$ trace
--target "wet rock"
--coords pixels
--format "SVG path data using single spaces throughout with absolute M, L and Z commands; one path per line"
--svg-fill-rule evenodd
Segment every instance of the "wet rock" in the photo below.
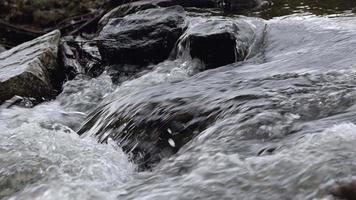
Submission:
M 134 14 L 125 16 L 124 18 L 119 18 L 111 19 L 110 21 L 103 29 L 100 33 L 97 39 L 100 53 L 104 62 L 109 63 L 121 63 L 145 65 L 151 63 L 157 63 L 167 59 L 176 42 L 183 32 L 185 28 L 185 12 L 183 8 L 179 6 L 165 8 L 151 9 L 140 11 Z
M 241 61 L 245 59 L 249 53 L 249 49 L 253 42 L 255 35 L 253 30 L 248 23 L 242 21 L 238 22 L 236 20 L 222 19 L 215 19 L 203 22 L 199 22 L 190 26 L 181 40 L 178 46 L 178 56 L 186 56 L 184 55 L 187 51 L 192 58 L 197 58 L 204 62 L 206 66 L 206 69 L 210 69 L 222 66 L 239 61 Z
M 106 14 L 101 18 L 99 23 L 101 27 L 102 26 L 106 25 L 109 21 L 110 19 L 114 18 L 123 17 L 129 14 L 131 14 L 140 11 L 153 8 L 157 8 L 161 7 L 159 6 L 155 3 L 159 1 L 138 1 L 136 2 L 128 3 L 117 7 Z M 161 0 L 164 1 L 166 1 L 165 0 Z
M 92 77 L 96 77 L 102 73 L 104 69 L 101 63 L 101 57 L 98 49 L 95 42 L 88 41 L 80 37 L 67 36 L 63 37 L 60 43 L 60 53 L 61 63 L 64 67 L 65 74 L 68 79 L 73 79 L 76 75 L 81 74 L 88 75 Z
M 81 65 L 78 60 L 78 56 L 75 48 L 70 46 L 67 41 L 61 41 L 60 46 L 60 61 L 64 68 L 66 76 L 69 80 L 74 79 L 76 75 L 81 74 L 85 74 L 84 68 Z
M 60 31 L 54 31 L 52 32 L 33 40 L 13 48 L 0 54 L 0 103 L 11 98 L 15 95 L 26 97 L 32 97 L 37 99 L 48 98 L 54 93 L 55 88 L 59 86 L 62 77 L 59 71 L 57 60 L 58 47 L 60 35 Z
M 103 25 L 107 24 L 110 18 L 114 18 L 121 17 L 140 11 L 152 8 L 166 7 L 178 5 L 185 7 L 191 7 L 208 8 L 212 8 L 217 6 L 217 1 L 215 0 L 197 0 L 193 1 L 189 0 L 142 0 L 124 4 L 117 7 L 109 12 L 100 20 L 100 24 Z
M 100 142 L 104 143 L 111 139 L 117 142 L 124 150 L 132 155 L 132 159 L 139 165 L 140 169 L 146 169 L 151 167 L 158 163 L 162 158 L 168 157 L 175 153 L 185 144 L 207 127 L 211 125 L 215 120 L 219 111 L 217 104 L 205 107 L 205 103 L 197 104 L 193 102 L 204 99 L 194 95 L 196 91 L 189 93 L 182 93 L 178 90 L 172 90 L 171 86 L 160 89 L 163 86 L 159 85 L 151 88 L 137 91 L 133 89 L 132 85 L 128 87 L 129 92 L 124 89 L 119 91 L 111 97 L 106 98 L 102 104 L 97 107 L 95 111 L 91 113 L 86 123 L 82 126 L 78 133 L 96 137 Z M 185 86 L 180 84 L 183 89 Z
M 31 98 L 29 98 L 18 96 L 17 95 L 12 98 L 4 102 L 1 106 L 1 107 L 6 108 L 10 108 L 14 106 L 16 106 L 26 108 L 31 108 L 36 104 L 39 102 L 35 100 L 37 99 Z
M 140 1 L 137 1 L 121 4 L 117 7 L 106 14 L 100 21 L 101 26 L 106 25 L 111 18 L 122 17 L 139 11 L 148 9 L 153 8 L 174 6 L 175 5 L 179 5 L 185 7 L 208 8 L 222 8 L 226 10 L 236 11 L 240 11 L 253 8 L 261 4 L 257 1 L 251 0 L 224 0 L 226 1 L 218 0 L 163 0 L 144 0 Z
M 347 182 L 349 183 L 343 182 L 345 183 L 340 183 L 331 189 L 331 194 L 339 199 L 350 200 L 355 200 L 356 198 L 356 182 L 354 181 L 352 182 Z

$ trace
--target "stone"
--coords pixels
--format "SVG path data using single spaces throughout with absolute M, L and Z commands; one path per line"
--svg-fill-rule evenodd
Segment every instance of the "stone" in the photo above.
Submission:
M 188 0 L 143 0 L 141 1 L 136 1 L 128 3 L 123 4 L 113 9 L 109 12 L 103 16 L 99 23 L 102 26 L 106 25 L 111 18 L 114 18 L 123 17 L 129 14 L 148 9 L 155 8 L 164 7 L 168 7 L 178 5 L 185 7 L 211 8 L 217 7 L 218 5 L 217 0 L 194 0 L 196 1 Z
M 242 21 L 239 21 L 227 19 L 212 19 L 206 21 L 198 22 L 190 26 L 179 43 L 178 48 L 178 56 L 184 56 L 185 53 L 189 53 L 192 58 L 197 58 L 204 62 L 206 66 L 206 69 L 210 69 L 215 68 L 239 61 L 243 61 L 249 53 L 249 49 L 255 38 L 254 30 L 250 26 L 249 24 Z
M 155 166 L 162 158 L 166 158 L 177 152 L 182 146 L 188 142 L 199 133 L 214 122 L 219 110 L 216 106 L 204 107 L 203 104 L 193 104 L 192 101 L 196 96 L 189 96 L 194 94 L 183 94 L 176 90 L 171 92 L 170 87 L 165 87 L 159 90 L 163 86 L 159 86 L 145 89 L 139 92 L 133 92 L 123 96 L 118 95 L 123 91 L 118 91 L 113 95 L 106 98 L 89 116 L 87 120 L 77 133 L 81 135 L 87 135 L 96 137 L 100 143 L 104 143 L 111 139 L 118 143 L 119 146 L 132 155 L 132 159 L 137 163 L 140 169 L 146 169 Z M 183 89 L 185 85 L 180 85 Z
M 60 71 L 57 61 L 57 57 L 60 33 L 57 29 L 47 34 L 28 42 L 22 44 L 0 54 L 0 102 L 10 99 L 16 95 L 24 97 L 30 97 L 38 99 L 49 98 L 56 91 L 54 91 L 59 84 L 61 78 Z
M 332 195 L 338 199 L 352 200 L 356 199 L 356 182 L 354 181 L 350 181 L 348 182 L 344 182 L 338 183 L 332 188 L 331 188 L 330 192 Z
M 31 98 L 29 98 L 18 96 L 17 95 L 6 101 L 0 106 L 0 108 L 11 108 L 15 106 L 17 107 L 28 108 L 33 108 L 36 103 L 37 103 L 35 99 Z
M 171 6 L 178 5 L 185 7 L 208 8 L 222 8 L 227 11 L 241 11 L 258 7 L 261 4 L 262 0 L 226 0 L 224 1 L 220 0 L 143 0 L 139 1 L 135 1 L 131 2 L 123 1 L 116 1 L 115 5 L 119 5 L 114 9 L 113 9 L 105 15 L 104 15 L 99 24 L 103 26 L 107 24 L 110 18 L 122 17 L 142 10 L 151 9 L 149 8 L 167 7 Z
M 101 63 L 101 57 L 95 41 L 87 41 L 83 38 L 79 36 L 75 37 L 76 36 L 66 36 L 61 39 L 59 47 L 59 54 L 62 67 L 63 66 L 66 77 L 70 80 L 74 78 L 79 74 L 84 74 L 92 77 L 96 77 L 100 75 L 104 71 L 104 67 Z
M 146 65 L 152 63 L 158 63 L 165 60 L 169 57 L 171 51 L 174 47 L 177 41 L 184 31 L 186 26 L 184 9 L 180 6 L 171 6 L 173 7 L 149 9 L 125 16 L 124 18 L 115 18 L 110 20 L 100 33 L 97 39 L 100 53 L 104 62 L 107 64 L 123 63 L 130 64 Z

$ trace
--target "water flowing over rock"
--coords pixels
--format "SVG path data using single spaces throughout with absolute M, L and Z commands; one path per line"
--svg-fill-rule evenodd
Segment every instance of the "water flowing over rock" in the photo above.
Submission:
M 223 147 L 229 149 L 249 148 L 245 140 L 264 140 L 284 137 L 300 130 L 303 121 L 314 121 L 341 113 L 351 107 L 355 99 L 354 90 L 344 85 L 354 85 L 353 73 L 322 73 L 333 66 L 348 68 L 352 63 L 349 58 L 356 50 L 350 50 L 348 45 L 356 43 L 353 34 L 353 24 L 341 31 L 337 25 L 333 30 L 331 20 L 327 26 L 312 18 L 308 21 L 311 25 L 307 32 L 300 28 L 306 19 L 292 18 L 282 20 L 273 20 L 268 25 L 268 34 L 263 53 L 247 60 L 244 64 L 238 63 L 228 66 L 206 71 L 186 80 L 175 83 L 162 83 L 148 87 L 138 88 L 133 87 L 121 88 L 103 101 L 93 113 L 89 115 L 88 120 L 79 132 L 81 134 L 95 135 L 102 142 L 113 139 L 127 151 L 133 153 L 138 164 L 144 167 L 172 154 L 197 135 L 221 120 L 225 122 L 217 129 L 224 133 L 231 133 L 231 138 L 239 137 L 242 141 L 237 146 L 236 139 L 225 141 Z M 337 50 L 349 56 L 342 56 L 335 60 L 328 60 L 328 65 L 321 63 L 316 65 L 315 59 L 335 57 L 333 51 L 325 51 L 321 52 L 314 46 L 327 46 L 332 44 L 335 40 L 340 41 Z M 332 33 L 338 36 L 331 40 L 326 40 Z M 288 36 L 291 30 L 295 35 L 292 41 Z M 301 53 L 318 51 L 312 57 L 307 53 Z M 325 127 L 322 121 L 315 128 Z M 282 59 L 287 55 L 289 59 Z M 259 148 L 255 153 L 261 152 Z M 302 63 L 303 69 L 298 63 Z
M 117 7 L 109 12 L 100 20 L 100 24 L 103 25 L 107 24 L 110 19 L 113 18 L 122 17 L 139 11 L 148 9 L 153 8 L 166 7 L 178 5 L 185 7 L 193 7 L 204 8 L 215 7 L 217 2 L 216 0 L 197 0 L 193 1 L 189 0 L 144 0 L 140 1 L 137 1 L 124 4 Z
M 157 63 L 167 59 L 176 42 L 183 32 L 185 28 L 185 12 L 183 8 L 179 6 L 164 8 L 150 9 L 120 18 L 111 19 L 110 21 L 103 29 L 98 36 L 99 50 L 104 61 L 108 63 L 124 63 L 144 65 L 151 63 Z
M 188 8 L 181 4 L 186 11 L 184 31 L 175 44 L 168 58 L 156 64 L 114 63 L 102 63 L 96 47 L 100 40 L 94 39 L 101 30 L 94 34 L 97 17 L 85 17 L 77 20 L 93 20 L 89 28 L 79 32 L 71 37 L 62 37 L 62 49 L 58 63 L 62 72 L 71 68 L 72 78 L 61 85 L 61 93 L 51 100 L 39 103 L 33 97 L 15 96 L 0 105 L 0 199 L 21 200 L 93 200 L 155 200 L 159 199 L 180 200 L 184 199 L 205 200 L 323 200 L 346 199 L 355 200 L 356 180 L 356 14 L 352 14 L 353 0 L 326 0 L 322 2 L 307 0 L 270 0 L 277 3 L 261 15 L 262 10 L 226 13 L 217 8 Z M 147 16 L 149 12 L 167 9 L 166 5 L 161 4 L 151 8 L 132 10 L 133 14 L 108 19 L 110 25 L 117 20 L 125 29 L 142 26 L 147 31 L 149 22 L 142 23 L 142 17 L 159 21 L 159 17 Z M 48 47 L 35 51 L 19 51 L 15 58 L 30 57 Z M 245 0 L 221 0 L 219 6 L 228 10 L 233 6 L 227 2 L 249 2 Z M 150 33 L 136 40 L 123 38 L 120 42 L 150 42 Z M 58 2 L 54 0 L 4 0 L 8 2 Z M 90 75 L 96 67 L 104 72 L 96 77 Z M 197 3 L 205 0 L 176 0 L 175 2 Z M 174 2 L 167 0 L 151 0 L 136 3 Z M 102 0 L 133 4 L 134 0 Z M 66 1 L 76 6 L 85 0 Z M 333 14 L 318 17 L 304 11 L 320 14 Z M 162 19 L 170 18 L 169 14 L 162 11 Z M 215 34 L 226 48 L 215 40 Z M 1 41 L 8 48 L 7 38 Z M 268 16 L 265 20 L 253 16 Z M 52 80 L 49 71 L 46 79 Z M 129 15 L 130 21 L 124 21 Z M 250 15 L 245 17 L 238 14 Z
M 249 23 L 244 22 L 243 20 L 221 19 L 212 19 L 210 20 L 205 20 L 196 22 L 190 26 L 179 42 L 177 51 L 178 57 L 184 57 L 189 56 L 192 58 L 198 58 L 206 65 L 206 69 L 210 69 L 222 66 L 239 61 L 243 60 L 248 56 L 251 46 L 255 39 L 255 32 Z
M 106 25 L 111 18 L 122 17 L 139 11 L 148 9 L 152 8 L 167 7 L 171 6 L 178 5 L 185 7 L 206 8 L 222 8 L 230 10 L 240 10 L 249 9 L 253 8 L 257 6 L 261 3 L 259 0 L 224 0 L 226 1 L 220 0 L 143 0 L 139 1 L 135 1 L 128 3 L 123 4 L 117 7 L 106 14 L 100 21 L 101 26 Z
M 27 97 L 33 97 L 38 99 L 51 97 L 61 77 L 60 73 L 58 71 L 57 56 L 60 33 L 59 31 L 54 31 L 52 32 L 33 40 L 13 48 L 0 54 L 0 102 L 9 99 L 15 95 Z

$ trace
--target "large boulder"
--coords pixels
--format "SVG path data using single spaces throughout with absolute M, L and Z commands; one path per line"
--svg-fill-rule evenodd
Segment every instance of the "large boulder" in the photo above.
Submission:
M 125 16 L 124 18 L 119 18 L 111 19 L 110 21 L 103 29 L 100 33 L 97 39 L 100 53 L 104 62 L 108 64 L 123 63 L 143 65 L 151 63 L 157 63 L 166 60 L 175 44 L 184 31 L 186 26 L 185 19 L 185 10 L 180 6 L 172 6 L 174 7 L 149 9 Z
M 249 52 L 250 47 L 255 39 L 255 33 L 252 27 L 247 23 L 242 20 L 218 19 L 212 19 L 205 21 L 199 21 L 191 25 L 178 45 L 178 56 L 183 56 L 188 53 L 192 58 L 197 58 L 204 62 L 206 66 L 206 69 L 210 69 L 222 66 L 239 61 L 241 61 L 245 59 Z
M 0 103 L 17 95 L 27 97 L 31 97 L 39 99 L 50 97 L 54 92 L 55 87 L 61 77 L 58 71 L 57 55 L 60 36 L 60 32 L 56 30 L 38 38 L 20 45 L 0 54 Z

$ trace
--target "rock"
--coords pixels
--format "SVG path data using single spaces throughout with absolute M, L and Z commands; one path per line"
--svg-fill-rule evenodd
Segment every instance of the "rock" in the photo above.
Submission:
M 354 181 L 350 181 L 348 182 L 338 183 L 337 185 L 332 188 L 331 189 L 330 193 L 335 197 L 337 197 L 337 199 L 351 200 L 355 200 L 356 198 L 356 182 Z
M 8 100 L 7 100 L 2 104 L 0 108 L 10 108 L 15 106 L 20 107 L 26 108 L 30 108 L 34 107 L 34 105 L 38 103 L 35 98 L 29 98 L 18 96 L 17 95 L 12 98 Z
M 208 107 L 201 106 L 192 102 L 195 97 L 188 93 L 182 94 L 177 90 L 173 91 L 168 86 L 160 91 L 161 85 L 138 92 L 130 91 L 127 95 L 121 96 L 125 91 L 119 91 L 111 97 L 106 98 L 102 104 L 98 106 L 94 112 L 90 114 L 89 118 L 77 133 L 81 135 L 85 134 L 96 137 L 102 143 L 107 142 L 109 138 L 117 142 L 120 147 L 133 155 L 132 159 L 139 165 L 140 169 L 146 169 L 152 167 L 162 159 L 167 157 L 177 152 L 180 148 L 208 126 L 215 121 L 218 111 L 217 107 L 212 106 Z
M 136 1 L 128 3 L 124 1 L 119 1 L 123 3 L 117 3 L 113 5 L 119 5 L 119 6 L 107 13 L 100 21 L 100 25 L 103 26 L 107 24 L 110 18 L 122 17 L 142 10 L 151 9 L 149 8 L 167 7 L 171 6 L 178 5 L 185 7 L 209 8 L 223 8 L 224 10 L 235 11 L 241 11 L 257 7 L 260 3 L 261 0 L 224 0 L 226 1 L 218 0 L 143 0 L 139 1 Z
M 102 27 L 108 23 L 110 19 L 115 18 L 123 17 L 129 14 L 131 14 L 139 11 L 148 9 L 152 8 L 156 8 L 160 7 L 157 4 L 157 0 L 150 1 L 146 0 L 148 1 L 140 1 L 124 4 L 117 7 L 106 14 L 100 19 L 99 24 Z M 161 1 L 171 1 L 169 0 L 158 0 Z
M 61 41 L 60 44 L 59 48 L 60 52 L 59 56 L 60 56 L 61 65 L 65 68 L 64 69 L 67 79 L 71 80 L 75 78 L 77 74 L 85 74 L 85 71 L 83 67 L 78 60 L 78 56 L 76 50 L 76 48 L 69 45 L 67 41 Z
M 98 49 L 95 42 L 88 41 L 83 38 L 79 36 L 75 37 L 71 36 L 66 36 L 61 39 L 60 46 L 60 58 L 61 64 L 64 68 L 67 79 L 72 80 L 77 74 L 83 74 L 88 75 L 92 77 L 96 77 L 102 73 L 104 69 L 101 63 L 101 57 Z
M 105 15 L 101 20 L 101 24 L 106 24 L 110 18 L 114 18 L 121 17 L 140 11 L 152 8 L 164 7 L 168 7 L 178 5 L 185 7 L 213 8 L 217 6 L 217 0 L 197 0 L 193 1 L 189 0 L 144 0 L 140 1 L 137 1 L 124 4 L 121 5 L 112 10 Z
M 110 21 L 103 29 L 100 33 L 97 39 L 100 53 L 104 62 L 108 64 L 123 63 L 145 65 L 151 63 L 157 63 L 166 60 L 178 39 L 184 31 L 186 25 L 185 20 L 185 11 L 180 5 L 166 8 L 149 9 L 125 16 L 124 18 L 119 18 L 111 19 Z
M 254 30 L 249 24 L 243 21 L 239 21 L 226 19 L 214 19 L 210 20 L 197 22 L 189 27 L 178 45 L 178 56 L 184 56 L 185 53 L 189 53 L 192 58 L 197 58 L 204 62 L 206 66 L 206 69 L 210 69 L 222 66 L 239 61 L 244 60 L 249 53 L 249 49 L 255 38 Z
M 60 80 L 62 77 L 58 70 L 60 70 L 57 63 L 57 57 L 60 34 L 61 33 L 57 30 L 20 45 L 0 54 L 0 103 L 17 95 L 27 97 L 31 97 L 39 99 L 51 97 L 55 90 L 59 85 Z
M 0 53 L 6 51 L 5 47 L 4 47 L 0 45 Z

